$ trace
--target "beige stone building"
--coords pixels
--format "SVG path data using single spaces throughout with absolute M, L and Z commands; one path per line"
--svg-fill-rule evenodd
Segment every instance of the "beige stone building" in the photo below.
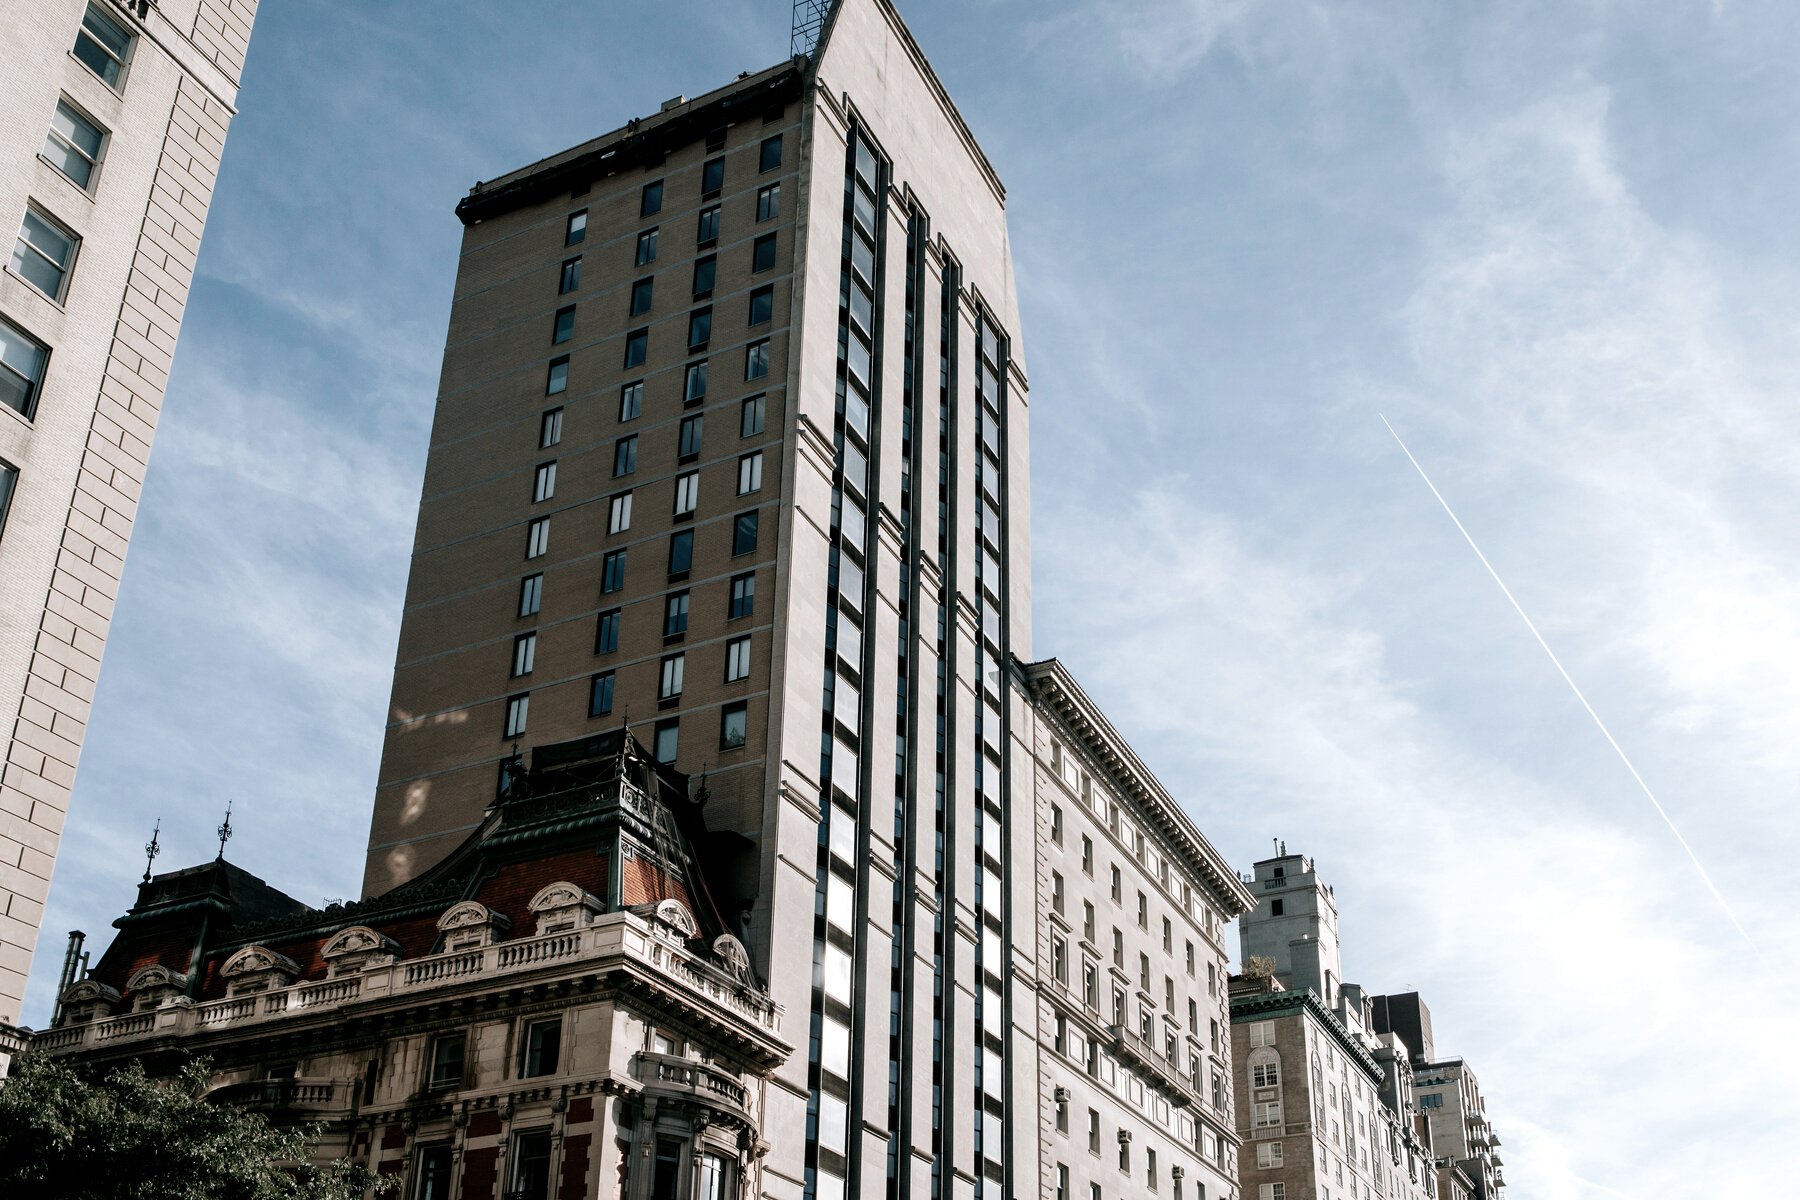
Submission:
M 0 217 L 15 240 L 0 278 L 0 706 L 5 752 L 0 780 L 0 1023 L 16 1020 L 43 911 L 139 494 L 256 10 L 254 0 L 0 0 Z

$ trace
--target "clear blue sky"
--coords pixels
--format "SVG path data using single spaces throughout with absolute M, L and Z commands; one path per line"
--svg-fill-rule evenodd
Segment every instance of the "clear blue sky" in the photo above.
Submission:
M 1800 731 L 1800 290 L 1796 286 L 1800 29 L 1791 3 L 1412 0 L 913 0 L 902 9 L 1008 185 L 1032 387 L 1036 653 L 1062 657 L 1226 854 L 1246 866 L 1281 836 L 1336 884 L 1350 980 L 1427 994 L 1442 1047 L 1476 1066 L 1519 1197 L 1780 1194 L 1793 1186 L 1775 1151 L 1799 1129 L 1796 937 Z M 206 859 L 227 797 L 237 801 L 232 858 L 314 903 L 357 890 L 416 502 L 459 236 L 452 206 L 468 185 L 787 56 L 787 2 L 432 3 L 317 0 L 263 5 L 176 362 L 24 1018 L 43 1023 L 66 929 L 84 927 L 101 947 L 132 897 L 152 819 L 164 820 L 164 869 Z M 1392 420 L 1636 763 L 1761 951 L 1753 951 L 1381 425 Z

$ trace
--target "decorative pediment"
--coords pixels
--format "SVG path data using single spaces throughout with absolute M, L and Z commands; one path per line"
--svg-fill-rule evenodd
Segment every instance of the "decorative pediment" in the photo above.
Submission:
M 400 947 L 394 940 L 366 926 L 354 926 L 337 932 L 322 948 L 321 955 L 326 962 L 330 976 L 355 973 L 373 965 L 386 965 L 398 958 Z
M 300 974 L 299 967 L 294 961 L 261 945 L 252 945 L 236 952 L 228 959 L 221 970 L 221 974 L 227 981 L 229 995 L 248 994 L 285 986 Z
M 699 936 L 699 926 L 693 915 L 686 906 L 679 901 L 671 898 L 660 901 L 656 906 L 654 915 L 657 920 L 677 931 L 685 938 L 694 938 Z
M 460 902 L 444 912 L 437 922 L 437 928 L 442 932 L 446 950 L 467 950 L 491 944 L 499 940 L 510 928 L 510 920 L 503 914 L 495 912 L 479 902 L 471 901 Z
M 156 1008 L 170 1000 L 184 995 L 188 989 L 190 977 L 160 964 L 151 964 L 134 973 L 127 982 L 126 988 L 134 997 L 134 1008 L 139 1011 Z
M 726 969 L 741 979 L 747 979 L 749 975 L 749 958 L 745 948 L 739 939 L 727 933 L 721 934 L 713 940 L 712 948 L 715 956 Z
M 90 978 L 78 981 L 65 990 L 62 997 L 66 1021 L 73 1023 L 86 1023 L 110 1014 L 113 1007 L 119 1003 L 121 997 L 118 991 L 96 980 Z
M 534 896 L 528 907 L 536 917 L 536 933 L 542 934 L 578 927 L 586 923 L 591 917 L 604 911 L 604 905 L 600 900 L 573 883 L 559 881 L 547 885 Z

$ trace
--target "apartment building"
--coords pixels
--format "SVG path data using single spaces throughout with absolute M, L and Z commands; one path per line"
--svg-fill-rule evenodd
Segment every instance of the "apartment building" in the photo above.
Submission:
M 144 475 L 257 5 L 251 0 L 0 0 L 0 165 L 0 217 L 17 236 L 0 277 L 0 707 L 6 749 L 0 783 L 0 1025 L 18 1018 Z

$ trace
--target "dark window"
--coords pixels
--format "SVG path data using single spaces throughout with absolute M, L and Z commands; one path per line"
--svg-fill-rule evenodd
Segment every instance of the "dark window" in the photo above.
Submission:
M 750 293 L 748 324 L 754 326 L 768 322 L 772 319 L 773 303 L 773 285 L 765 285 L 754 290 Z
M 668 594 L 665 598 L 665 615 L 663 633 L 665 639 L 678 637 L 685 634 L 688 624 L 690 593 L 685 590 Z
M 729 749 L 740 748 L 745 744 L 747 735 L 747 702 L 741 701 L 726 705 L 721 711 L 720 749 Z
M 521 582 L 520 595 L 517 616 L 524 617 L 535 615 L 540 611 L 541 604 L 543 575 L 539 573 L 524 577 Z
M 658 180 L 643 185 L 640 204 L 640 217 L 646 217 L 659 212 L 662 206 L 663 182 Z
M 571 246 L 584 242 L 587 225 L 588 213 L 585 209 L 572 214 L 568 217 L 565 235 L 565 245 Z
M 621 391 L 619 421 L 625 422 L 635 419 L 640 415 L 643 391 L 643 384 L 640 380 L 623 385 Z
M 635 317 L 650 312 L 653 300 L 653 278 L 646 278 L 634 282 L 630 294 L 629 315 Z
M 562 262 L 559 286 L 559 293 L 568 293 L 577 290 L 580 285 L 581 263 L 580 256 Z
M 760 395 L 745 399 L 742 404 L 740 424 L 740 436 L 746 438 L 761 434 L 764 428 L 765 397 Z
M 688 350 L 692 352 L 705 347 L 709 341 L 712 322 L 712 309 L 708 307 L 690 313 L 688 336 Z
M 769 233 L 758 237 L 753 244 L 753 258 L 752 269 L 753 273 L 771 269 L 776 265 L 777 234 Z
M 671 535 L 669 546 L 668 571 L 670 576 L 683 576 L 692 569 L 693 530 L 689 529 L 677 532 Z
M 461 1087 L 463 1080 L 466 1040 L 464 1032 L 436 1036 L 432 1042 L 429 1059 L 428 1088 L 434 1091 Z
M 647 357 L 648 329 L 638 329 L 627 334 L 623 367 L 629 368 L 643 364 Z
M 702 210 L 699 214 L 697 232 L 697 245 L 702 249 L 716 244 L 720 230 L 720 208 L 716 205 Z
M 782 158 L 782 136 L 778 134 L 762 141 L 760 149 L 759 171 L 767 171 L 778 168 L 781 164 Z
M 452 1150 L 449 1144 L 438 1144 L 422 1147 L 419 1152 L 413 1200 L 450 1200 L 451 1194 L 452 1160 Z
M 546 395 L 552 395 L 558 394 L 566 390 L 568 378 L 569 362 L 569 356 L 563 356 L 551 361 L 548 368 L 546 384 Z
M 608 653 L 616 651 L 618 647 L 622 612 L 616 609 L 599 614 L 596 632 L 595 653 Z
M 576 307 L 572 305 L 557 311 L 554 319 L 552 344 L 560 344 L 570 340 L 573 334 L 575 322 Z
M 557 1071 L 560 1047 L 561 1020 L 534 1021 L 527 1027 L 521 1069 L 521 1077 L 537 1077 L 553 1074 Z
M 637 458 L 637 437 L 633 435 L 617 440 L 615 444 L 615 455 L 612 474 L 617 477 L 629 474 L 635 471 Z
M 677 757 L 679 746 L 679 718 L 671 718 L 657 722 L 654 732 L 654 754 L 659 763 L 673 763 Z M 659 1142 L 658 1164 L 659 1168 L 659 1179 L 662 1159 Z M 652 1192 L 659 1200 L 663 1200 L 661 1192 Z M 679 1151 L 677 1143 L 677 1156 Z
M 732 577 L 730 584 L 730 595 L 728 613 L 728 620 L 752 615 L 754 611 L 755 593 L 755 573 L 747 573 Z
M 727 131 L 725 127 L 718 127 L 708 132 L 704 146 L 707 153 L 712 153 L 722 150 L 725 146 Z
M 18 469 L 0 460 L 0 534 L 4 533 L 6 515 L 18 476 Z
M 725 160 L 721 157 L 708 160 L 703 164 L 701 189 L 703 198 L 711 198 L 723 189 Z
M 687 365 L 684 392 L 684 403 L 690 404 L 702 401 L 707 392 L 708 364 L 703 360 Z
M 506 1194 L 506 1200 L 549 1200 L 551 1156 L 552 1150 L 551 1135 L 548 1129 L 516 1134 L 511 1168 L 511 1185 Z
M 1271 902 L 1271 915 L 1276 916 L 1280 916 L 1284 915 L 1284 900 L 1280 899 L 1273 899 Z
M 737 515 L 734 522 L 732 555 L 736 556 L 754 552 L 757 548 L 759 516 L 757 510 Z
M 683 419 L 680 425 L 678 455 L 682 462 L 699 456 L 702 442 L 704 414 L 696 414 Z
M 606 553 L 603 562 L 601 589 L 603 595 L 621 590 L 624 586 L 627 563 L 627 550 L 620 549 Z
M 760 222 L 776 218 L 779 214 L 781 185 L 777 182 L 760 188 L 757 194 L 757 211 L 756 220 Z
M 634 261 L 637 266 L 644 266 L 654 262 L 657 256 L 659 233 L 657 227 L 641 232 L 638 236 Z
M 0 319 L 0 404 L 5 404 L 29 419 L 33 416 L 48 357 L 48 349 L 6 321 Z
M 769 339 L 764 339 L 750 344 L 746 348 L 745 377 L 747 381 L 766 377 L 769 373 Z
M 608 715 L 612 710 L 613 706 L 615 677 L 611 671 L 592 676 L 590 691 L 590 718 Z
M 91 3 L 86 10 L 72 51 L 75 57 L 89 67 L 105 82 L 116 89 L 133 39 L 129 32 Z
M 692 294 L 695 300 L 704 299 L 711 295 L 715 285 L 716 275 L 716 256 L 709 255 L 696 260 L 694 267 Z

